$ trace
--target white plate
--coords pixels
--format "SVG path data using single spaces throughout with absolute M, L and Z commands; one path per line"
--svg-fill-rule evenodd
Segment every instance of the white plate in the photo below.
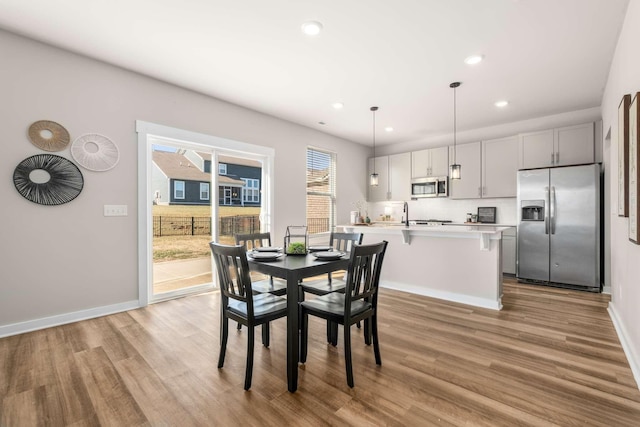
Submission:
M 333 247 L 331 246 L 325 246 L 319 245 L 317 246 L 310 246 L 309 249 L 310 253 L 311 252 L 329 251 L 333 250 Z
M 335 251 L 327 251 L 323 252 L 318 252 L 312 253 L 313 256 L 320 260 L 336 260 L 342 258 L 342 257 L 347 254 L 345 252 Z
M 283 256 L 284 255 L 280 253 L 268 252 L 251 252 L 250 254 L 249 252 L 249 257 L 255 260 L 260 261 L 273 261 L 277 260 Z
M 283 248 L 279 247 L 257 247 L 252 249 L 255 252 L 281 252 Z

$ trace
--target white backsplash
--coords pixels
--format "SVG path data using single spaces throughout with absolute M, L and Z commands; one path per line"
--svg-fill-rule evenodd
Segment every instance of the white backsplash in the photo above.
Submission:
M 465 222 L 467 213 L 477 214 L 477 207 L 496 207 L 496 223 L 507 225 L 516 225 L 517 217 L 516 203 L 516 198 L 472 199 L 458 200 L 447 198 L 426 198 L 408 201 L 409 207 L 409 220 L 423 220 L 430 219 L 449 220 L 459 223 Z M 403 202 L 377 202 L 368 204 L 368 213 L 372 221 L 380 221 L 385 207 L 390 206 L 393 212 L 392 217 L 394 221 L 401 221 L 403 218 Z

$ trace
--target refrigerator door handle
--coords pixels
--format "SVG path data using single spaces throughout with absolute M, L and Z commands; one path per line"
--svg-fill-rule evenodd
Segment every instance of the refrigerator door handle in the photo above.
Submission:
M 549 187 L 545 187 L 545 207 L 544 214 L 545 230 L 545 234 L 549 234 L 549 214 L 550 198 Z
M 555 186 L 551 187 L 550 207 L 551 213 L 550 211 L 551 219 L 550 218 L 551 225 L 551 234 L 555 234 L 556 212 L 556 197 Z

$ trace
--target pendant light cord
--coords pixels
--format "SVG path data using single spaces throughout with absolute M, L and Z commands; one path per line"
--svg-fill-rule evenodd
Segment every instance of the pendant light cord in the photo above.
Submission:
M 454 111 L 454 164 L 456 164 L 456 157 L 457 153 L 456 144 L 456 98 L 456 88 L 454 85 L 454 101 L 453 105 Z
M 373 106 L 369 109 L 373 112 L 373 156 L 374 159 L 373 164 L 373 172 L 375 175 L 376 171 L 375 164 L 376 163 L 375 148 L 375 128 L 376 130 L 375 123 L 375 113 L 378 109 L 378 107 L 377 106 Z

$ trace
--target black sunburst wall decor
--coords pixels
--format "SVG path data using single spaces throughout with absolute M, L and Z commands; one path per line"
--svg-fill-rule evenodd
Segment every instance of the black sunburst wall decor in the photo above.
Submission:
M 64 157 L 50 154 L 39 154 L 27 158 L 20 162 L 14 171 L 13 178 L 14 184 L 18 192 L 29 201 L 42 205 L 59 205 L 70 202 L 78 196 L 82 190 L 84 182 L 82 174 L 76 165 Z M 31 173 L 35 171 L 40 176 L 36 181 Z

